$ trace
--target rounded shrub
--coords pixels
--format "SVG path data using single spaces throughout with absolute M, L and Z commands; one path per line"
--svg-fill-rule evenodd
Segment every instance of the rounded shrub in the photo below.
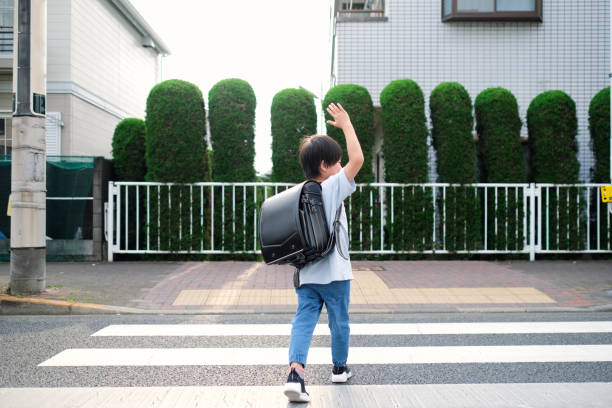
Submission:
M 426 125 L 424 94 L 417 83 L 409 79 L 401 79 L 390 82 L 382 91 L 380 95 L 382 128 L 383 132 L 383 151 L 386 182 L 405 183 L 424 183 L 428 181 L 428 152 L 427 139 L 428 133 Z M 388 219 L 387 225 L 394 249 L 407 250 L 424 250 L 423 244 L 432 234 L 433 209 L 430 190 L 418 188 L 402 188 L 402 194 L 388 200 L 394 204 L 394 220 Z
M 254 166 L 255 150 L 254 140 L 255 134 L 255 118 L 256 98 L 253 90 L 249 83 L 241 79 L 231 78 L 217 82 L 209 91 L 209 122 L 214 161 L 212 165 L 214 181 L 233 182 L 250 182 L 255 181 L 256 174 Z M 255 223 L 246 221 L 253 219 L 252 215 L 256 208 L 252 189 L 242 185 L 217 189 L 214 198 L 214 231 L 215 247 L 231 251 L 240 251 L 252 248 L 252 242 L 247 242 L 246 237 L 254 235 Z
M 472 102 L 467 90 L 460 84 L 456 82 L 445 82 L 438 85 L 432 92 L 430 98 L 430 107 L 433 145 L 436 151 L 438 176 L 441 182 L 456 183 L 473 183 L 477 181 L 477 159 L 472 131 L 473 127 Z
M 438 85 L 432 92 L 430 98 L 430 114 L 432 125 L 432 137 L 437 159 L 437 170 L 440 182 L 466 184 L 477 182 L 478 167 L 475 144 L 472 133 L 473 124 L 472 103 L 470 96 L 465 88 L 457 82 L 445 82 Z M 473 187 L 448 187 L 442 203 L 442 212 L 446 217 L 443 239 L 448 249 L 453 250 L 478 247 L 482 235 L 481 228 L 481 202 L 476 195 Z
M 534 98 L 527 111 L 527 119 L 529 134 L 529 144 L 532 180 L 537 183 L 573 184 L 578 182 L 579 168 L 579 162 L 577 156 L 578 147 L 576 139 L 577 131 L 577 120 L 575 104 L 571 97 L 564 92 L 559 90 L 545 91 Z M 541 215 L 547 222 L 543 246 L 547 249 L 578 249 L 574 246 L 583 241 L 580 237 L 576 220 L 581 216 L 578 202 L 584 200 L 576 200 L 578 193 L 577 188 L 565 187 L 550 188 L 542 187 L 542 201 L 546 203 L 544 210 L 548 213 Z
M 125 181 L 144 181 L 146 173 L 145 152 L 145 122 L 137 118 L 126 118 L 118 123 L 113 134 L 112 145 L 113 164 L 114 170 L 118 180 Z
M 152 249 L 176 251 L 207 247 L 209 243 L 208 225 L 210 221 L 207 214 L 201 213 L 200 208 L 209 208 L 206 203 L 208 192 L 197 190 L 183 184 L 210 180 L 206 150 L 206 128 L 204 103 L 201 91 L 194 84 L 180 80 L 175 79 L 162 82 L 153 87 L 148 97 L 146 107 L 146 134 L 145 139 L 147 172 L 146 179 L 150 181 L 179 183 L 177 186 L 162 186 L 149 191 L 150 202 L 146 206 L 152 211 L 148 215 Z M 141 197 L 145 196 L 146 191 L 142 191 Z
M 326 107 L 331 103 L 338 103 L 342 105 L 349 115 L 360 143 L 365 160 L 363 165 L 356 177 L 356 182 L 361 183 L 368 183 L 374 181 L 374 175 L 372 166 L 373 156 L 374 134 L 374 111 L 371 97 L 367 89 L 361 86 L 352 84 L 342 84 L 331 88 L 327 93 L 323 101 L 323 108 L 326 120 L 331 120 L 332 118 L 326 111 Z M 346 164 L 348 160 L 345 138 L 342 130 L 328 124 L 326 127 L 328 135 L 333 138 L 339 143 L 343 150 L 342 165 Z
M 329 90 L 323 100 L 322 104 L 326 120 L 332 120 L 332 118 L 325 110 L 330 103 L 340 103 L 349 115 L 359 141 L 365 159 L 362 167 L 355 178 L 355 183 L 369 183 L 374 181 L 373 164 L 374 126 L 374 110 L 371 97 L 367 89 L 361 86 L 352 84 L 342 84 L 334 87 Z M 379 217 L 373 216 L 370 211 L 371 205 L 378 209 L 381 204 L 378 197 L 377 190 L 367 186 L 357 188 L 348 200 L 347 211 L 347 217 L 349 225 L 351 250 L 364 250 L 380 246 L 379 232 L 381 227 Z M 346 164 L 348 160 L 345 137 L 342 130 L 328 124 L 326 126 L 327 134 L 338 142 L 343 149 L 342 166 Z
M 577 156 L 578 147 L 576 139 L 577 129 L 577 120 L 575 103 L 565 92 L 557 90 L 543 92 L 533 99 L 527 111 L 527 120 L 529 136 L 530 161 L 533 181 L 539 183 L 574 183 L 578 182 L 579 164 Z
M 478 147 L 481 175 L 481 181 L 492 183 L 520 183 L 526 181 L 526 168 L 520 140 L 520 132 L 522 123 L 519 116 L 517 100 L 511 92 L 503 88 L 490 88 L 481 92 L 477 97 L 474 104 L 478 137 Z M 524 198 L 521 192 L 516 189 L 507 190 L 502 187 L 492 187 L 486 189 L 487 195 L 487 213 L 486 217 L 487 249 L 520 249 L 524 234 L 522 219 Z
M 595 95 L 591 101 L 589 108 L 589 126 L 591 138 L 591 145 L 595 158 L 595 165 L 592 180 L 596 183 L 611 183 L 610 174 L 610 86 L 603 89 Z
M 274 96 L 271 106 L 272 164 L 273 162 L 272 180 L 279 182 L 301 182 L 304 178 L 303 172 L 299 163 L 298 150 L 300 141 L 303 137 L 315 134 L 317 127 L 317 115 L 313 96 L 307 90 L 289 88 L 279 92 Z
M 148 97 L 146 107 L 146 151 L 147 179 L 151 181 L 172 182 L 197 182 L 209 180 L 207 160 L 205 149 L 206 133 L 205 110 L 202 94 L 196 85 L 180 80 L 174 79 L 162 82 L 153 87 Z
M 382 127 L 384 136 L 383 149 L 385 164 L 385 181 L 401 183 L 423 183 L 428 181 L 428 153 L 424 95 L 417 83 L 409 79 L 402 79 L 390 82 L 382 91 L 380 95 Z
M 211 88 L 208 95 L 209 107 L 209 123 L 211 135 L 212 148 L 214 153 L 213 176 L 213 181 L 236 182 L 247 182 L 254 181 L 256 175 L 254 166 L 255 152 L 254 138 L 255 134 L 255 118 L 256 98 L 253 90 L 249 83 L 241 79 L 231 78 L 220 81 Z
M 517 100 L 511 92 L 503 88 L 490 88 L 480 92 L 475 101 L 476 126 L 479 139 L 478 145 L 481 162 L 481 181 L 495 183 L 514 183 L 524 182 L 526 178 L 525 169 L 520 140 L 520 131 L 522 124 L 519 116 Z

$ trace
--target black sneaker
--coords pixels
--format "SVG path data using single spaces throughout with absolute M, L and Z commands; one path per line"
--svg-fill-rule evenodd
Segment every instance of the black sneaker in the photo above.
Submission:
M 291 368 L 291 370 L 284 388 L 284 393 L 291 402 L 310 402 L 310 395 L 306 392 L 304 382 L 303 376 L 298 373 L 295 368 Z
M 340 367 L 334 366 L 332 372 L 332 382 L 335 383 L 343 383 L 347 382 L 348 379 L 352 377 L 352 373 L 350 369 L 346 365 L 342 367 Z

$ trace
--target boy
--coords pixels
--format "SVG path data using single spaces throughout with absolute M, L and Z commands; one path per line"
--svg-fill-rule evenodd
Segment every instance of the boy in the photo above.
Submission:
M 307 137 L 302 140 L 299 151 L 300 163 L 307 179 L 311 179 L 321 183 L 323 203 L 328 224 L 331 228 L 338 207 L 342 205 L 339 229 L 336 234 L 336 248 L 324 258 L 305 266 L 300 272 L 300 287 L 295 290 L 298 296 L 298 306 L 292 325 L 289 353 L 290 372 L 283 392 L 291 402 L 307 402 L 311 400 L 305 389 L 304 376 L 308 351 L 315 326 L 318 321 L 323 304 L 326 306 L 331 334 L 332 362 L 334 366 L 332 370 L 332 382 L 345 382 L 353 375 L 346 365 L 348 354 L 350 329 L 348 312 L 350 289 L 350 281 L 353 277 L 348 252 L 347 218 L 342 201 L 356 190 L 354 179 L 364 161 L 364 157 L 357 136 L 347 113 L 340 104 L 331 103 L 326 109 L 333 119 L 326 122 L 331 125 L 341 129 L 344 133 L 349 161 L 343 169 L 340 164 L 342 151 L 338 143 L 328 136 L 318 135 Z

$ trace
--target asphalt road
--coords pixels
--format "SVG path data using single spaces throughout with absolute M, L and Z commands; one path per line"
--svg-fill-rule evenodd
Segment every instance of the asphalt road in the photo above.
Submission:
M 172 325 L 187 324 L 290 324 L 291 315 L 181 316 L 143 316 L 117 315 L 110 316 L 0 316 L 0 387 L 103 387 L 204 386 L 275 386 L 283 384 L 287 373 L 286 365 L 132 366 L 94 366 L 40 367 L 41 363 L 67 349 L 182 348 L 255 348 L 288 347 L 289 336 L 155 336 L 99 337 L 91 335 L 109 325 L 156 324 Z M 612 382 L 612 362 L 606 361 L 584 362 L 496 363 L 380 364 L 352 364 L 354 374 L 350 385 L 393 384 L 563 383 Z M 451 346 L 573 345 L 611 345 L 612 341 L 611 333 L 469 334 L 429 335 L 352 335 L 351 347 L 381 347 L 385 348 Z M 381 323 L 519 322 L 612 321 L 612 313 L 480 314 L 455 314 L 375 315 L 356 315 L 352 317 L 352 324 Z M 329 385 L 330 366 L 320 364 L 307 366 L 307 385 Z M 311 347 L 330 347 L 330 336 L 314 336 Z M 320 323 L 326 323 L 323 315 Z

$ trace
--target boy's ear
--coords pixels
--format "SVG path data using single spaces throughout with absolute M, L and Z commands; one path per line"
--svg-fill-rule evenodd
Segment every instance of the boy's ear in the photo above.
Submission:
M 324 160 L 322 160 L 319 167 L 319 171 L 322 175 L 322 171 L 326 169 L 327 167 Z

